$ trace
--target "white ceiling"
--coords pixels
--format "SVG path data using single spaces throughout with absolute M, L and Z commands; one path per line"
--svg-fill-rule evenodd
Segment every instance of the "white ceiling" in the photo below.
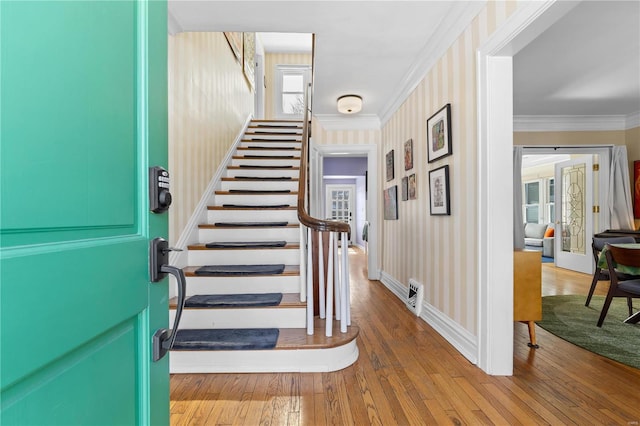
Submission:
M 295 33 L 316 33 L 314 114 L 324 117 L 338 117 L 335 100 L 343 94 L 354 93 L 363 96 L 364 106 L 360 113 L 343 119 L 370 119 L 370 124 L 384 122 L 422 78 L 425 72 L 445 50 L 483 6 L 483 2 L 441 1 L 265 1 L 169 0 L 170 21 L 176 31 L 235 31 Z M 640 112 L 640 2 L 587 1 L 571 10 L 567 15 L 514 57 L 514 115 L 625 115 Z M 268 36 L 261 37 L 268 50 L 275 48 Z

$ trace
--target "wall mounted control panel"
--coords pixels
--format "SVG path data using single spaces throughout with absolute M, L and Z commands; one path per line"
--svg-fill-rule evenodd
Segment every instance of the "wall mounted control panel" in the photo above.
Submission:
M 167 211 L 172 201 L 172 197 L 170 191 L 170 178 L 167 170 L 159 166 L 155 166 L 149 168 L 149 196 L 150 210 L 155 213 L 161 213 Z

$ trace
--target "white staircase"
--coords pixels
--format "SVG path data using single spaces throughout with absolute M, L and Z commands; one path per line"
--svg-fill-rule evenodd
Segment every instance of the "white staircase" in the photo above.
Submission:
M 278 329 L 277 343 L 273 349 L 228 350 L 188 349 L 192 341 L 179 343 L 170 355 L 171 373 L 256 372 L 301 371 L 332 371 L 346 367 L 357 359 L 358 351 L 355 341 L 358 331 L 355 327 L 347 333 L 334 332 L 332 337 L 325 337 L 324 329 L 309 336 L 306 329 L 306 303 L 301 296 L 300 257 L 300 226 L 296 210 L 302 122 L 277 121 L 252 121 L 215 193 L 214 204 L 208 207 L 207 222 L 199 226 L 199 243 L 188 246 L 188 266 L 184 270 L 187 280 L 186 297 L 198 295 L 242 295 L 225 297 L 245 297 L 249 294 L 281 293 L 283 298 L 277 305 L 246 307 L 185 307 L 179 327 L 178 340 L 193 332 L 185 330 L 217 330 Z M 197 270 L 205 265 L 284 265 L 284 270 L 274 275 L 247 275 L 231 274 L 199 275 Z M 172 299 L 170 320 L 173 324 L 176 302 Z M 277 247 L 253 247 L 261 242 Z M 315 321 L 318 329 L 324 327 L 324 321 Z M 202 342 L 205 347 L 211 342 Z

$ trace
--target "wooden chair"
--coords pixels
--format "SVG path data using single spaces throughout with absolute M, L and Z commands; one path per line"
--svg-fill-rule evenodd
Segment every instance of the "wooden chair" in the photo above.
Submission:
M 607 269 L 602 269 L 598 266 L 600 254 L 605 244 L 609 243 L 614 244 L 635 243 L 635 239 L 630 236 L 626 237 L 613 237 L 603 238 L 593 237 L 592 250 L 595 263 L 595 270 L 589 292 L 586 301 L 585 306 L 589 306 L 591 300 L 598 281 L 610 281 L 609 270 Z M 632 310 L 631 299 L 628 299 L 628 303 L 630 311 Z M 623 275 L 618 278 L 626 279 L 626 276 Z
M 605 254 L 611 279 L 610 287 L 605 300 L 597 326 L 601 327 L 609 309 L 613 297 L 625 297 L 630 300 L 633 298 L 640 298 L 640 275 L 632 276 L 628 279 L 624 280 L 619 278 L 619 274 L 615 271 L 618 264 L 636 268 L 640 268 L 640 249 L 624 248 L 609 245 Z M 630 311 L 630 315 L 634 314 Z

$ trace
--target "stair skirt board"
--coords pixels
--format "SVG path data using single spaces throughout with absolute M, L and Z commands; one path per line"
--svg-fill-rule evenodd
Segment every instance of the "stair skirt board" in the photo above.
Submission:
M 205 244 L 205 248 L 228 248 L 232 249 L 251 248 L 266 248 L 279 247 L 283 247 L 288 243 L 285 241 L 268 241 L 248 242 L 244 242 L 240 241 L 236 242 L 229 241 L 227 242 L 210 242 Z
M 252 373 L 275 372 L 328 372 L 341 370 L 351 365 L 357 360 L 359 353 L 355 338 L 345 345 L 330 348 L 316 349 L 281 349 L 253 351 L 176 351 L 170 353 L 170 372 L 174 374 L 201 373 Z
M 282 292 L 283 293 L 295 293 L 300 291 L 300 275 L 268 275 L 242 276 L 238 275 L 234 276 L 202 276 L 187 276 L 187 296 L 198 294 L 234 294 L 244 291 L 254 293 Z
M 215 295 L 208 294 L 206 295 L 195 295 L 188 298 L 185 302 L 185 308 L 231 308 L 244 307 L 267 306 L 278 306 L 282 300 L 282 293 L 243 293 L 245 294 Z
M 255 265 L 206 265 L 199 268 L 195 271 L 195 275 L 206 276 L 239 275 L 274 275 L 281 274 L 285 268 L 284 264 L 271 265 L 265 264 L 257 264 Z
M 227 350 L 259 350 L 273 349 L 276 345 L 279 334 L 279 329 L 275 328 L 257 328 L 253 329 L 182 329 L 178 330 L 175 342 L 172 351 L 188 350 L 189 351 L 197 350 L 204 351 Z
M 289 307 L 277 306 L 275 307 L 246 307 L 214 309 L 191 308 L 183 310 L 179 329 L 208 329 L 231 328 L 290 328 L 306 329 L 306 307 Z M 175 316 L 175 310 L 171 309 L 169 313 L 169 322 L 173 323 Z

